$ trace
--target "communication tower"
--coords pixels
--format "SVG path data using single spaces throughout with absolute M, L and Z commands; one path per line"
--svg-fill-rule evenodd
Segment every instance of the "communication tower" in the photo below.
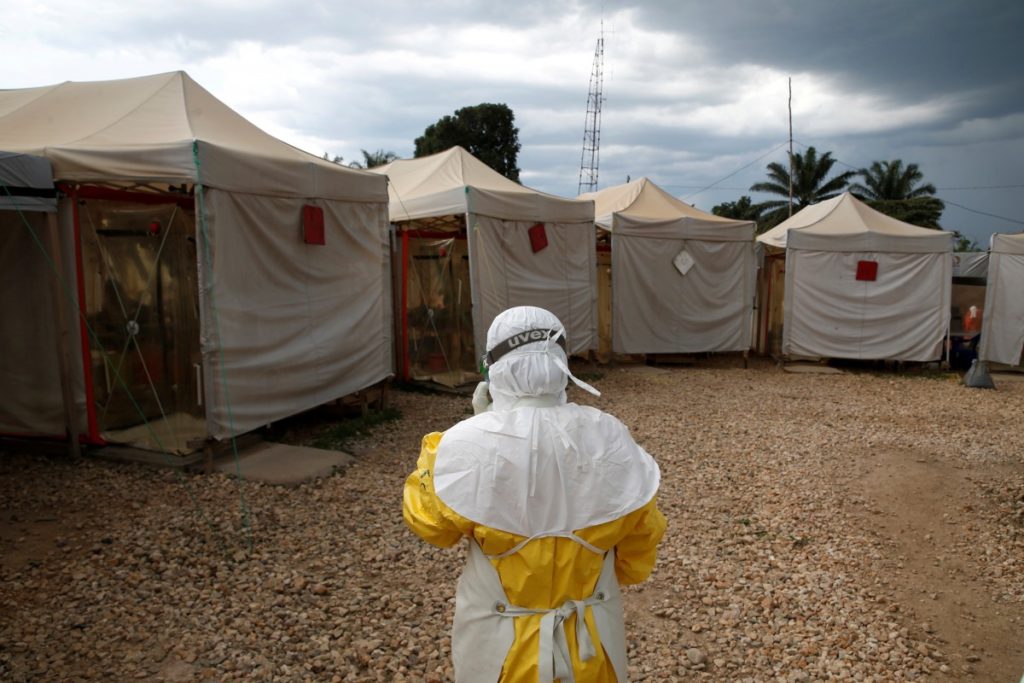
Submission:
M 579 179 L 578 194 L 586 192 L 598 190 L 598 177 L 601 113 L 603 98 L 602 92 L 604 40 L 602 23 L 601 32 L 597 40 L 589 87 Z

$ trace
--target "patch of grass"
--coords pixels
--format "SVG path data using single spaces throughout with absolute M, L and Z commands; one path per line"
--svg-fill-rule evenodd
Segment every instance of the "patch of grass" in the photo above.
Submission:
M 400 419 L 402 415 L 398 409 L 390 407 L 380 411 L 372 411 L 365 416 L 343 419 L 317 433 L 309 443 L 312 447 L 330 450 L 345 450 L 350 443 L 357 438 L 368 435 L 374 428 L 384 423 Z

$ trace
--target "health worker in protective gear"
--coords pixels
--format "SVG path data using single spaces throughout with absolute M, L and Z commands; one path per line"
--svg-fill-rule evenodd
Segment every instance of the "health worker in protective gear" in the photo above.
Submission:
M 499 314 L 488 331 L 485 363 L 490 381 L 473 396 L 477 414 L 443 432 L 425 435 L 417 468 L 405 482 L 403 510 L 406 523 L 420 538 L 444 548 L 468 538 L 467 562 L 457 587 L 452 643 L 455 677 L 461 683 L 627 681 L 626 641 L 619 584 L 639 583 L 649 576 L 666 523 L 655 502 L 660 476 L 658 465 L 631 437 L 623 423 L 596 408 L 567 403 L 565 391 L 569 378 L 593 394 L 596 390 L 572 376 L 567 364 L 564 327 L 552 313 L 536 307 L 516 307 Z

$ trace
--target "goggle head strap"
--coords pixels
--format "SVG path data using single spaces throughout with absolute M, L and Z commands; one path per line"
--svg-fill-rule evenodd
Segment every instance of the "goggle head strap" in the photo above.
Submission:
M 566 347 L 565 335 L 560 330 L 550 329 L 530 329 L 516 334 L 498 343 L 483 356 L 483 364 L 485 368 L 491 366 L 502 357 L 526 344 L 552 339 L 565 351 Z

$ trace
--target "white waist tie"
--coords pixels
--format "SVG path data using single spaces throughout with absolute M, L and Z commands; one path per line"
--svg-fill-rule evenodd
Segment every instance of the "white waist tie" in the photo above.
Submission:
M 572 614 L 576 614 L 576 634 L 579 658 L 584 662 L 596 657 L 596 649 L 586 624 L 585 617 L 586 607 L 602 603 L 608 598 L 603 591 L 596 590 L 594 594 L 582 600 L 568 600 L 558 607 L 550 609 L 530 609 L 500 602 L 494 604 L 494 613 L 500 617 L 508 618 L 538 614 L 543 615 L 540 621 L 538 659 L 538 683 L 549 683 L 556 679 L 569 683 L 574 681 L 572 662 L 563 624 Z M 502 559 L 518 552 L 535 538 L 555 536 L 569 538 L 594 553 L 605 556 L 605 565 L 602 569 L 602 577 L 609 568 L 614 572 L 613 553 L 604 551 L 571 532 L 557 532 L 527 538 L 506 552 L 486 558 L 492 560 Z
M 550 610 L 524 608 L 499 602 L 493 607 L 499 616 L 513 618 L 519 616 L 538 614 L 542 615 L 539 634 L 540 638 L 538 653 L 538 683 L 549 683 L 558 678 L 565 683 L 572 683 L 574 679 L 571 657 L 563 624 L 574 612 L 577 618 L 576 635 L 580 661 L 588 661 L 596 656 L 596 649 L 586 624 L 585 617 L 585 607 L 603 602 L 606 598 L 601 591 L 586 599 L 565 601 L 562 606 Z
M 515 638 L 515 618 L 539 615 L 539 641 L 537 657 L 538 679 L 539 683 L 550 683 L 557 678 L 563 683 L 574 683 L 575 679 L 565 626 L 566 620 L 575 615 L 577 620 L 575 629 L 579 661 L 589 661 L 597 656 L 597 638 L 619 681 L 627 681 L 626 645 L 621 597 L 615 571 L 615 550 L 603 551 L 570 532 L 555 532 L 542 535 L 571 538 L 604 559 L 601 571 L 591 595 L 579 600 L 566 600 L 561 605 L 548 609 L 532 609 L 512 604 L 491 561 L 517 552 L 533 539 L 527 539 L 506 553 L 488 558 L 474 539 L 470 540 L 467 561 L 456 591 L 456 606 L 453 627 L 452 648 L 456 682 L 461 683 L 497 683 Z M 594 628 L 593 637 L 587 626 L 588 608 Z

